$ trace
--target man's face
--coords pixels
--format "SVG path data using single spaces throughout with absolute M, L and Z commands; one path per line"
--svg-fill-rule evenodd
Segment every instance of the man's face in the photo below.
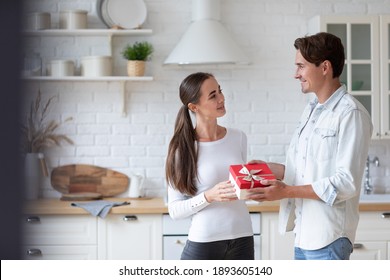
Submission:
M 301 84 L 301 91 L 304 93 L 317 92 L 317 90 L 321 88 L 324 78 L 324 74 L 322 64 L 322 62 L 318 67 L 314 64 L 309 62 L 304 58 L 298 49 L 296 53 L 295 63 L 296 67 L 295 78 L 299 80 Z

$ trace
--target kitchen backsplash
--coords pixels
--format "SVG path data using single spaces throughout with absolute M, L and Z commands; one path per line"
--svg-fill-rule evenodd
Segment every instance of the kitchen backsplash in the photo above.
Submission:
M 146 65 L 146 76 L 153 76 L 153 81 L 142 82 L 72 81 L 26 81 L 24 91 L 26 112 L 28 105 L 40 89 L 43 99 L 56 96 L 49 117 L 60 121 L 72 116 L 72 121 L 61 126 L 60 130 L 71 138 L 76 144 L 46 149 L 45 153 L 50 170 L 60 165 L 76 163 L 94 164 L 120 171 L 126 174 L 141 173 L 146 177 L 145 187 L 147 196 L 163 196 L 165 191 L 164 164 L 167 148 L 173 129 L 176 113 L 179 108 L 178 88 L 182 79 L 190 73 L 197 71 L 211 72 L 216 76 L 226 97 L 227 115 L 221 119 L 221 124 L 239 128 L 247 133 L 249 142 L 248 159 L 259 159 L 283 162 L 289 140 L 308 97 L 301 94 L 299 84 L 293 77 L 295 68 L 294 64 L 295 50 L 292 43 L 296 38 L 307 34 L 308 20 L 318 14 L 390 14 L 389 0 L 365 1 L 347 0 L 343 1 L 281 0 L 221 0 L 221 21 L 251 60 L 251 64 L 236 66 L 163 66 L 163 62 L 187 28 L 191 14 L 191 0 L 145 0 L 148 12 L 146 20 L 142 27 L 154 31 L 151 35 L 139 37 L 117 36 L 112 38 L 112 49 L 114 57 L 114 75 L 126 75 L 126 61 L 120 57 L 122 48 L 128 43 L 145 39 L 153 44 L 155 51 L 152 58 Z M 26 53 L 39 53 L 45 66 L 52 59 L 73 59 L 78 66 L 80 57 L 87 55 L 107 55 L 110 50 L 110 43 L 106 36 L 96 36 L 42 37 L 28 36 L 25 45 Z M 88 11 L 88 28 L 106 28 L 96 15 L 96 0 L 63 0 L 59 1 L 35 0 L 25 2 L 25 12 L 51 12 L 52 28 L 58 28 L 60 10 L 80 9 Z M 390 140 L 373 141 L 369 154 L 379 156 L 380 166 L 371 168 L 373 178 L 390 177 Z M 53 189 L 48 178 L 42 189 L 42 197 L 60 197 L 59 193 Z M 123 107 L 127 110 L 127 115 L 122 115 Z M 124 86 L 126 99 L 121 95 Z

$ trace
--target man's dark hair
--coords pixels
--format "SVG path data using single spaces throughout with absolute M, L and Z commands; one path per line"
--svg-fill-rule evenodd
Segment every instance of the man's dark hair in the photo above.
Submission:
M 345 59 L 344 48 L 340 38 L 332 34 L 324 32 L 321 32 L 311 36 L 307 36 L 300 38 L 296 39 L 294 43 L 294 47 L 301 52 L 302 56 L 309 62 L 319 66 L 322 62 L 326 60 L 330 61 L 333 69 L 333 78 L 340 77 L 345 63 Z

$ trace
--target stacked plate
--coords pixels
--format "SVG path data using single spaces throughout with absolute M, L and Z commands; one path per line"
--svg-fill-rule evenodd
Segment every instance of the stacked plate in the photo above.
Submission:
M 136 29 L 140 28 L 146 19 L 147 11 L 146 6 L 143 0 L 97 0 L 97 13 L 99 17 L 106 26 L 110 28 L 115 27 L 126 29 Z

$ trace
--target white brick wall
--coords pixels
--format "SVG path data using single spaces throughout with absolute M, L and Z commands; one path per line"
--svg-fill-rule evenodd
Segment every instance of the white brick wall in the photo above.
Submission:
M 153 82 L 125 83 L 127 101 L 125 105 L 129 115 L 122 117 L 121 82 L 27 82 L 24 95 L 28 104 L 40 88 L 44 97 L 58 96 L 49 116 L 62 121 L 72 115 L 73 121 L 61 127 L 61 131 L 69 135 L 76 144 L 47 149 L 46 153 L 50 168 L 65 164 L 76 163 L 94 164 L 114 169 L 128 174 L 132 172 L 145 174 L 147 195 L 163 195 L 165 187 L 163 166 L 167 148 L 179 104 L 178 87 L 182 79 L 191 72 L 208 71 L 215 74 L 226 96 L 227 116 L 221 119 L 222 124 L 241 128 L 248 134 L 249 144 L 248 158 L 282 161 L 293 130 L 307 99 L 300 92 L 299 84 L 293 79 L 295 51 L 292 44 L 295 38 L 306 35 L 308 19 L 318 14 L 390 14 L 389 0 L 364 1 L 346 0 L 313 1 L 309 0 L 292 0 L 288 1 L 274 0 L 221 0 L 221 20 L 250 58 L 253 64 L 245 66 L 203 66 L 173 67 L 161 66 L 164 60 L 185 31 L 191 17 L 191 0 L 145 0 L 148 11 L 148 17 L 143 27 L 154 30 L 152 36 L 139 38 L 125 37 L 115 37 L 113 52 L 116 56 L 114 74 L 125 75 L 125 62 L 119 55 L 125 44 L 138 40 L 148 40 L 154 44 L 155 50 L 152 61 L 148 62 L 146 75 L 154 76 Z M 76 59 L 88 55 L 106 55 L 110 51 L 107 38 L 89 36 L 84 37 L 31 37 L 26 44 L 26 51 L 39 51 L 45 63 L 54 58 L 67 58 Z M 58 28 L 58 12 L 62 9 L 88 9 L 89 28 L 105 28 L 96 15 L 95 0 L 35 0 L 25 2 L 25 12 L 40 11 L 51 12 L 53 28 Z M 390 141 L 374 141 L 369 154 L 380 156 L 381 167 L 372 170 L 374 176 L 390 176 Z M 59 197 L 58 193 L 51 188 L 48 179 L 42 192 L 44 197 Z

